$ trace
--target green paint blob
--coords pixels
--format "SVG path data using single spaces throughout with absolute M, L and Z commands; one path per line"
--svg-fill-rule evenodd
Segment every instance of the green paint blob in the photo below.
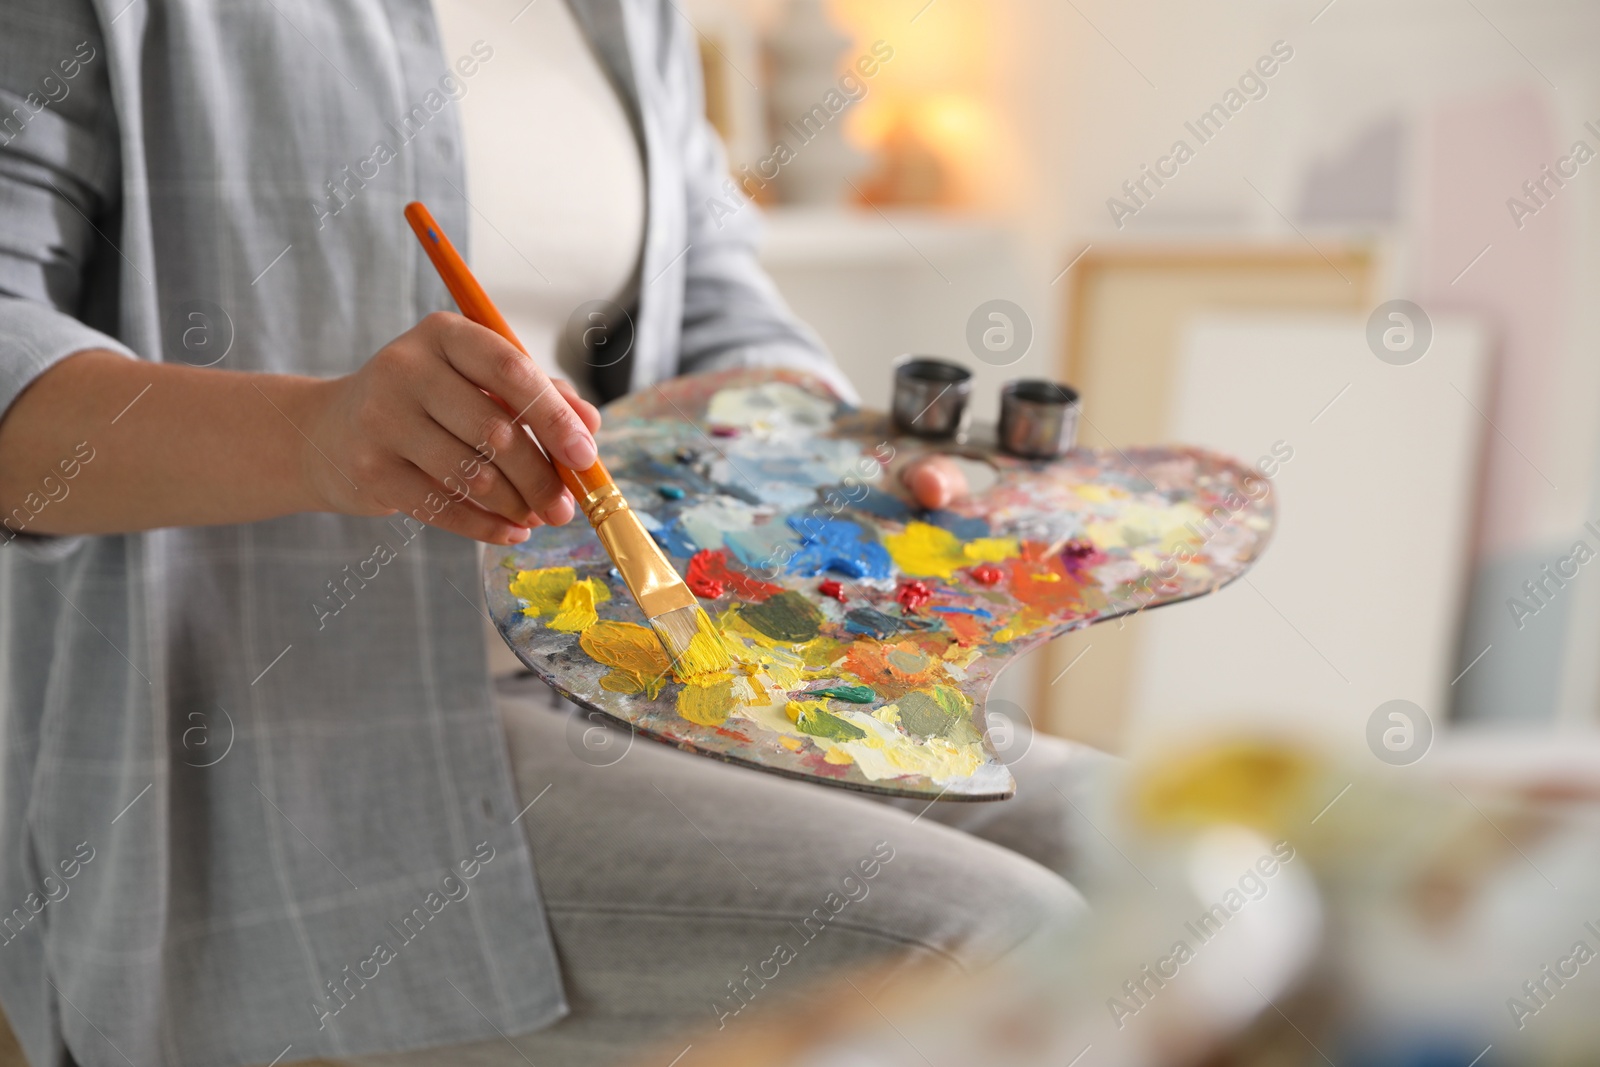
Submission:
M 975 740 L 978 735 L 970 720 L 971 702 L 958 690 L 943 685 L 934 687 L 933 692 L 913 691 L 896 701 L 901 723 L 908 732 L 923 737 L 940 737 L 959 743 Z
M 906 694 L 897 701 L 901 722 L 908 732 L 923 737 L 943 737 L 957 719 L 930 694 L 918 690 Z
M 810 735 L 838 741 L 856 740 L 867 736 L 864 730 L 833 714 L 821 709 L 805 709 L 799 713 L 795 726 L 802 732 Z
M 915 675 L 926 669 L 931 662 L 929 657 L 921 651 L 904 649 L 896 647 L 888 650 L 886 660 L 891 666 L 907 675 Z
M 795 642 L 810 640 L 818 635 L 823 618 L 819 610 L 798 591 L 787 590 L 769 598 L 761 604 L 747 605 L 741 609 L 740 616 L 760 633 L 776 641 Z
M 866 686 L 854 685 L 829 687 L 811 691 L 803 695 L 810 697 L 826 697 L 857 704 L 867 704 L 875 700 L 877 695 L 874 690 Z

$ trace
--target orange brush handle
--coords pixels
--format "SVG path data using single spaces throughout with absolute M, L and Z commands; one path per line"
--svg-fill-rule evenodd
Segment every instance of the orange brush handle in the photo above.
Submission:
M 528 352 L 470 270 L 464 260 L 426 207 L 421 202 L 410 202 L 404 210 L 405 217 L 463 315 L 472 321 L 494 331 L 527 356 Z M 599 460 L 583 471 L 575 471 L 551 459 L 553 466 L 580 506 L 588 495 L 614 484 L 610 474 Z M 498 404 L 511 415 L 513 410 L 502 398 L 494 397 Z

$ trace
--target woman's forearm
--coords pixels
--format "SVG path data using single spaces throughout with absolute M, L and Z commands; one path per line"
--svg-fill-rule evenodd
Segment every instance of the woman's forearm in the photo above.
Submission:
M 211 370 L 130 359 L 110 352 L 91 349 L 66 358 L 33 381 L 0 421 L 0 521 L 7 529 L 0 538 L 22 532 L 42 534 L 121 533 L 171 526 L 249 522 L 321 507 L 304 471 L 309 444 L 302 433 L 323 382 L 303 377 Z
M 511 545 L 527 538 L 530 526 L 570 521 L 575 505 L 550 460 L 581 471 L 595 463 L 599 414 L 566 383 L 551 380 L 532 359 L 497 334 L 454 313 L 430 314 L 346 376 L 324 379 L 155 364 L 96 349 L 74 354 L 36 378 L 0 422 L 0 540 L 24 532 L 44 534 L 125 533 L 162 527 L 245 523 L 309 510 L 372 516 L 402 511 L 419 521 L 486 542 Z

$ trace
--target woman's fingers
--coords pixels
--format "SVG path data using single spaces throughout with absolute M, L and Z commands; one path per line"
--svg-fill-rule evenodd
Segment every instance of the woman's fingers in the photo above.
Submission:
M 556 504 L 552 505 L 542 513 L 545 522 L 550 525 L 557 526 L 563 525 L 572 519 L 576 511 L 575 503 L 570 493 L 564 493 Z
M 491 513 L 456 494 L 456 500 L 446 488 L 413 464 L 398 459 L 387 473 L 386 484 L 381 496 L 383 503 L 424 523 L 476 540 L 494 544 L 511 545 L 521 543 L 529 536 L 529 528 Z
M 425 320 L 440 355 L 468 381 L 507 402 L 516 420 L 528 425 L 550 458 L 578 471 L 594 464 L 598 455 L 591 431 L 566 397 L 534 361 L 492 331 L 454 314 L 436 313 Z
M 933 454 L 921 457 L 906 466 L 901 473 L 901 479 L 921 506 L 927 508 L 943 508 L 967 493 L 966 476 L 955 462 L 946 455 Z
M 592 434 L 598 430 L 601 424 L 601 417 L 598 409 L 579 395 L 575 387 L 566 379 L 554 379 L 554 385 L 568 401 Z
M 331 509 L 351 514 L 380 514 L 392 509 L 467 537 L 498 544 L 520 543 L 535 524 L 570 522 L 576 507 L 550 460 L 580 470 L 594 464 L 597 454 L 592 434 L 601 421 L 597 410 L 579 397 L 570 383 L 552 381 L 535 362 L 499 336 L 457 315 L 437 312 L 374 355 L 358 372 L 332 382 L 322 404 L 312 413 L 318 453 L 337 455 L 352 474 L 315 481 L 315 490 Z
M 426 411 L 439 426 L 470 447 L 480 459 L 498 469 L 534 514 L 555 526 L 571 518 L 570 506 L 562 503 L 570 498 L 554 470 L 524 429 L 506 412 L 475 385 L 460 376 L 452 368 L 441 364 L 437 383 L 427 390 L 422 402 Z
M 410 436 L 406 450 L 407 458 L 443 488 L 453 500 L 469 500 L 483 510 L 497 514 L 514 524 L 527 526 L 539 524 L 541 517 L 528 503 L 500 469 L 439 424 L 422 418 L 422 424 Z

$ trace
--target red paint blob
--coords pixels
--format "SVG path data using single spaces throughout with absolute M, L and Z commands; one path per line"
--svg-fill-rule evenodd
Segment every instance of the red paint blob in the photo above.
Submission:
M 846 603 L 846 595 L 840 582 L 829 579 L 819 583 L 818 590 L 824 595 L 835 599 L 841 603 Z
M 699 597 L 709 599 L 715 599 L 724 595 L 726 588 L 725 584 L 721 581 L 707 577 L 703 574 L 695 574 L 691 568 L 690 574 L 686 577 L 686 581 L 691 590 Z
M 758 603 L 783 590 L 782 586 L 766 582 L 729 569 L 727 550 L 701 550 L 691 558 L 685 577 L 690 589 L 698 596 L 709 599 L 716 599 L 731 590 L 743 599 Z
M 932 598 L 933 591 L 926 583 L 920 580 L 909 580 L 902 584 L 896 595 L 896 599 L 906 613 L 912 612 L 924 605 Z
M 710 428 L 710 432 L 713 437 L 724 438 L 730 438 L 738 435 L 739 431 L 738 428 L 724 425 L 715 425 Z
M 986 586 L 991 586 L 1000 582 L 1005 576 L 1003 570 L 991 563 L 982 563 L 970 569 L 971 577 L 979 583 Z

